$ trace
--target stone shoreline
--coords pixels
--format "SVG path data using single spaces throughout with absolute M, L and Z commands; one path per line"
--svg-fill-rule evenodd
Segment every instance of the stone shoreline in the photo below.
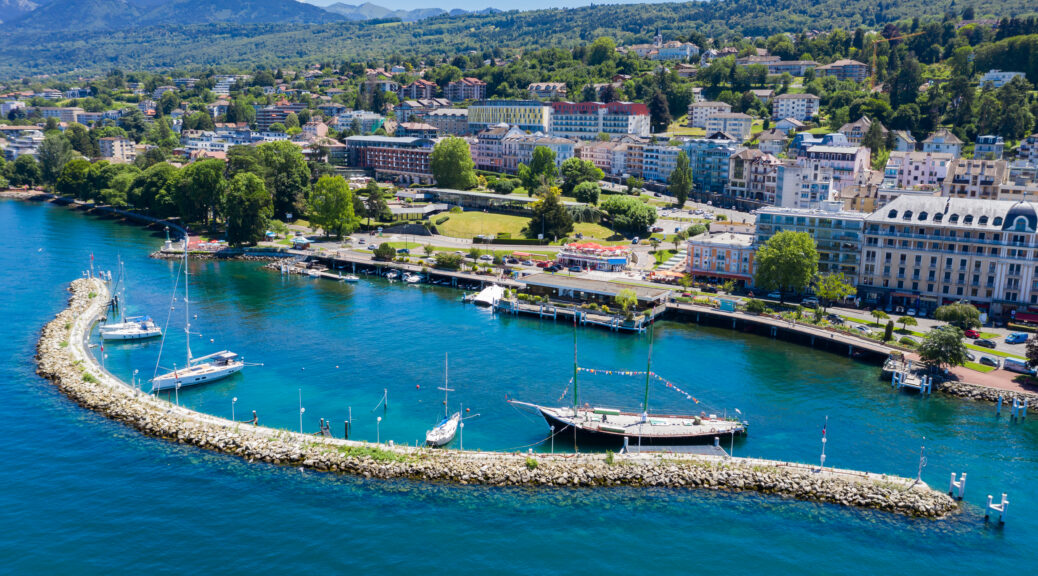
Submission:
M 1006 390 L 964 382 L 954 381 L 935 382 L 934 389 L 940 392 L 970 400 L 997 403 L 998 399 L 1002 396 L 1004 408 L 1008 411 L 1011 406 L 1014 398 L 1022 401 L 1028 401 L 1029 407 L 1038 407 L 1038 393 Z
M 105 284 L 97 279 L 82 279 L 72 282 L 69 306 L 44 327 L 37 348 L 38 373 L 54 382 L 63 393 L 81 405 L 150 435 L 255 461 L 305 467 L 321 471 L 351 474 L 368 478 L 392 478 L 496 486 L 647 486 L 759 492 L 801 500 L 859 507 L 924 518 L 941 518 L 959 510 L 951 497 L 906 478 L 830 468 L 822 472 L 810 466 L 768 460 L 665 454 L 569 454 L 551 455 L 426 449 L 325 438 L 234 422 L 182 408 L 135 390 L 102 370 L 84 344 L 94 322 L 104 312 L 109 293 Z

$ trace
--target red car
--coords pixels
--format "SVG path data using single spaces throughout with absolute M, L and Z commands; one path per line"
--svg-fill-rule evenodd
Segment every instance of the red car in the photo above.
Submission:
M 980 336 L 979 332 L 974 329 L 968 329 L 964 332 L 964 336 L 968 338 L 979 338 Z

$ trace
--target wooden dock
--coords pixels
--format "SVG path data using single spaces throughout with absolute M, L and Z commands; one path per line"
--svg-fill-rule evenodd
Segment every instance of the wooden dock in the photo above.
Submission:
M 666 306 L 662 305 L 650 310 L 649 316 L 638 314 L 628 321 L 621 315 L 608 314 L 592 310 L 583 309 L 578 306 L 566 306 L 551 302 L 532 303 L 514 299 L 500 300 L 494 308 L 498 312 L 515 315 L 523 314 L 556 320 L 560 318 L 572 321 L 576 315 L 576 322 L 581 325 L 590 325 L 603 327 L 613 331 L 628 331 L 642 333 L 646 331 L 649 325 L 666 311 Z

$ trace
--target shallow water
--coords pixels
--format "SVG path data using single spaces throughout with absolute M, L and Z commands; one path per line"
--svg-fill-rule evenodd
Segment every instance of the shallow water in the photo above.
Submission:
M 827 465 L 915 476 L 923 443 L 928 457 L 923 479 L 943 489 L 951 472 L 969 472 L 966 513 L 948 521 L 930 522 L 756 495 L 664 490 L 522 490 L 368 481 L 261 465 L 151 439 L 76 407 L 34 374 L 33 349 L 40 327 L 65 305 L 67 283 L 90 265 L 112 270 L 121 256 L 129 275 L 128 311 L 148 313 L 168 326 L 161 367 L 185 358 L 182 301 L 169 302 L 179 263 L 148 259 L 162 239 L 146 230 L 48 205 L 0 200 L 0 257 L 3 261 L 0 346 L 8 360 L 1 368 L 0 417 L 5 433 L 0 471 L 0 554 L 11 573 L 69 571 L 86 573 L 251 571 L 362 570 L 401 573 L 424 569 L 469 573 L 622 573 L 648 568 L 666 573 L 696 569 L 835 574 L 887 571 L 937 575 L 954 566 L 963 573 L 1033 566 L 1033 542 L 1038 541 L 1035 498 L 1029 481 L 1038 477 L 1038 416 L 1019 424 L 995 417 L 993 407 L 939 396 L 927 399 L 892 391 L 878 379 L 878 367 L 788 343 L 722 329 L 666 322 L 657 326 L 652 369 L 700 400 L 699 405 L 661 384 L 652 385 L 650 403 L 659 410 L 729 412 L 738 407 L 751 424 L 750 436 L 734 445 L 736 454 L 816 463 L 822 420 L 829 415 Z M 526 318 L 498 317 L 459 302 L 458 291 L 365 280 L 353 285 L 277 275 L 248 262 L 192 262 L 192 350 L 196 356 L 228 348 L 259 364 L 228 380 L 179 393 L 180 403 L 221 416 L 243 417 L 256 409 L 263 424 L 298 430 L 300 391 L 306 432 L 315 432 L 319 417 L 330 418 L 337 436 L 352 411 L 354 438 L 414 443 L 441 413 L 444 354 L 450 355 L 451 406 L 471 409 L 464 436 L 465 448 L 550 450 L 545 422 L 505 403 L 505 397 L 556 404 L 572 375 L 573 327 Z M 580 328 L 579 363 L 590 368 L 644 370 L 647 338 Z M 644 388 L 641 378 L 581 375 L 581 399 L 594 404 L 637 408 Z M 159 342 L 106 346 L 106 367 L 123 378 L 155 373 Z M 1011 499 L 1009 524 L 1001 529 L 982 523 L 984 496 L 1004 491 Z M 390 408 L 373 410 L 386 389 Z

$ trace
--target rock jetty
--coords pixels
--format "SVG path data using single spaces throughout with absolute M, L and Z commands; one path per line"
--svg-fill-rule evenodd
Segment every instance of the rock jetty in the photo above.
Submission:
M 86 348 L 87 334 L 108 303 L 109 290 L 99 279 L 79 279 L 71 284 L 69 306 L 44 327 L 37 348 L 38 373 L 54 382 L 71 400 L 149 435 L 257 461 L 374 478 L 389 478 L 498 486 L 554 486 L 558 487 L 641 486 L 760 492 L 795 499 L 860 507 L 925 518 L 941 518 L 959 510 L 953 499 L 922 484 L 900 477 L 828 468 L 823 471 L 804 465 L 765 460 L 669 454 L 561 454 L 557 455 L 439 450 L 369 443 L 305 435 L 222 419 L 182 408 L 139 391 L 103 371 Z

